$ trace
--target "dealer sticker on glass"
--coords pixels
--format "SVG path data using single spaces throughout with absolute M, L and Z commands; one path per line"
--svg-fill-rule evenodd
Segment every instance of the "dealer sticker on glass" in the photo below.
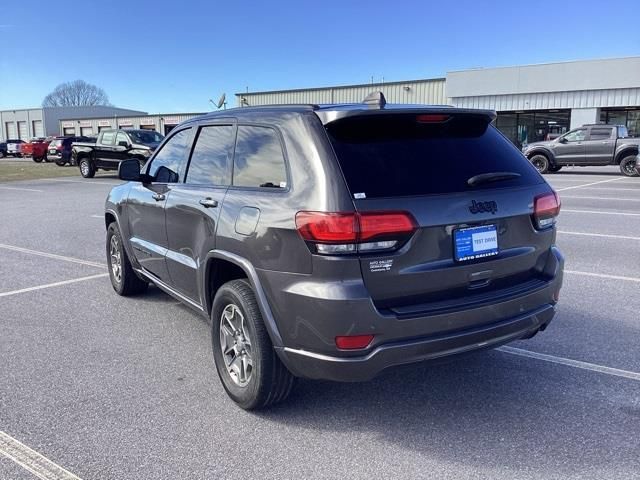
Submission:
M 482 258 L 499 254 L 497 236 L 497 230 L 495 225 L 485 225 L 487 226 L 471 227 L 454 230 L 453 234 L 454 238 L 454 255 L 456 261 L 464 261 Z

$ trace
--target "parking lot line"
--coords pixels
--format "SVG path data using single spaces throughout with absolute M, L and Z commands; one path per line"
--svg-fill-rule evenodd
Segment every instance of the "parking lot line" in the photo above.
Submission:
M 634 213 L 620 212 L 608 211 L 588 210 L 566 209 L 562 209 L 561 212 L 564 213 L 576 213 L 599 214 L 613 215 L 630 216 L 640 216 L 640 213 Z
M 566 187 L 555 190 L 558 191 L 565 191 L 567 190 L 581 188 L 593 185 L 605 183 L 622 180 L 623 179 L 627 177 L 616 177 L 616 178 L 598 181 L 585 184 Z
M 49 178 L 47 179 L 39 179 L 45 181 L 51 181 L 65 183 L 76 183 L 88 185 L 118 185 L 122 182 L 114 182 L 89 180 L 80 180 L 62 179 L 58 179 Z M 95 179 L 99 180 L 99 178 Z
M 0 189 L 6 190 L 21 191 L 36 192 L 41 193 L 44 191 L 42 190 L 41 190 L 26 188 L 10 187 L 0 186 Z
M 640 283 L 640 278 L 614 275 L 596 273 L 579 271 L 569 270 L 564 270 L 564 273 L 600 278 L 615 280 L 628 281 Z
M 594 187 L 586 188 L 586 190 L 590 190 L 611 191 L 627 191 L 640 192 L 640 182 L 638 188 L 624 188 L 604 187 Z
M 496 349 L 499 351 L 513 355 L 536 359 L 540 360 L 572 367 L 596 372 L 613 376 L 621 377 L 637 381 L 640 381 L 640 373 L 603 366 L 586 362 L 545 354 L 508 346 L 503 346 Z
M 623 198 L 615 197 L 610 197 L 588 196 L 584 196 L 576 195 L 578 196 L 570 195 L 563 195 L 561 199 L 569 198 L 576 199 L 580 199 L 603 200 L 607 200 L 631 202 L 640 202 L 640 198 L 636 199 Z
M 84 260 L 66 256 L 54 254 L 46 252 L 38 251 L 20 247 L 4 244 L 0 244 L 0 249 L 2 249 L 14 251 L 41 256 L 54 259 L 91 266 L 99 268 L 106 268 L 106 265 L 101 263 Z
M 622 235 L 604 234 L 592 233 L 584 232 L 564 231 L 560 230 L 557 232 L 561 234 L 574 235 L 586 236 L 599 237 L 616 239 L 631 240 L 636 240 L 640 241 L 640 237 L 626 236 Z
M 108 272 L 99 274 L 83 277 L 67 280 L 52 283 L 31 287 L 11 291 L 7 292 L 1 292 L 0 297 L 4 297 L 38 290 L 60 286 L 104 277 L 109 276 Z
M 44 480 L 81 480 L 80 478 L 22 443 L 1 430 L 0 433 L 0 453 L 9 459 L 13 461 L 33 474 L 37 477 Z

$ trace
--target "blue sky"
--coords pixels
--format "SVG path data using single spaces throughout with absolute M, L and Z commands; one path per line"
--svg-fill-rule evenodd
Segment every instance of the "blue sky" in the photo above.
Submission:
M 231 106 L 235 106 L 234 93 L 246 90 L 254 91 L 369 82 L 372 77 L 388 81 L 444 76 L 447 71 L 478 67 L 502 66 L 570 60 L 640 55 L 640 10 L 636 0 L 619 0 L 613 3 L 566 1 L 436 1 L 279 1 L 243 2 L 139 0 L 65 1 L 36 0 L 24 1 L 3 1 L 0 17 L 0 109 L 39 106 L 44 96 L 59 83 L 82 78 L 105 89 L 114 105 L 154 112 L 196 112 L 210 110 L 209 97 L 215 100 L 225 91 Z

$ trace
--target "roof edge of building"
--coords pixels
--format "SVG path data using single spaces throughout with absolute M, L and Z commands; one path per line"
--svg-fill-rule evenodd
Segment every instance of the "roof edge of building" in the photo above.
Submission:
M 434 77 L 430 78 L 396 81 L 392 81 L 381 83 L 374 83 L 348 84 L 319 87 L 313 87 L 289 89 L 242 92 L 233 94 L 238 97 L 250 95 L 299 92 L 313 90 L 326 90 L 348 88 L 370 87 L 374 88 L 378 87 L 379 88 L 388 85 L 395 85 L 420 82 L 430 82 L 445 81 L 447 77 Z
M 635 59 L 640 59 L 640 56 L 636 55 L 629 55 L 631 56 L 617 57 L 594 58 L 588 59 L 580 59 L 560 61 L 546 62 L 516 65 L 508 65 L 488 67 L 474 67 L 462 69 L 451 70 L 447 71 L 447 74 L 454 73 L 460 73 L 474 71 L 522 68 L 551 65 L 557 65 L 579 63 L 609 61 Z

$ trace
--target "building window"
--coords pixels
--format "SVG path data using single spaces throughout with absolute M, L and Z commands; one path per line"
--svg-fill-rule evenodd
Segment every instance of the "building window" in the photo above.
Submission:
M 613 109 L 601 110 L 600 117 L 600 122 L 610 125 L 623 125 L 627 127 L 630 136 L 635 137 L 640 137 L 640 108 L 635 108 L 633 109 Z
M 555 138 L 565 133 L 569 130 L 570 120 L 570 110 L 565 110 L 532 111 L 522 112 L 499 112 L 495 124 L 497 128 L 519 148 L 529 143 L 551 139 Z

